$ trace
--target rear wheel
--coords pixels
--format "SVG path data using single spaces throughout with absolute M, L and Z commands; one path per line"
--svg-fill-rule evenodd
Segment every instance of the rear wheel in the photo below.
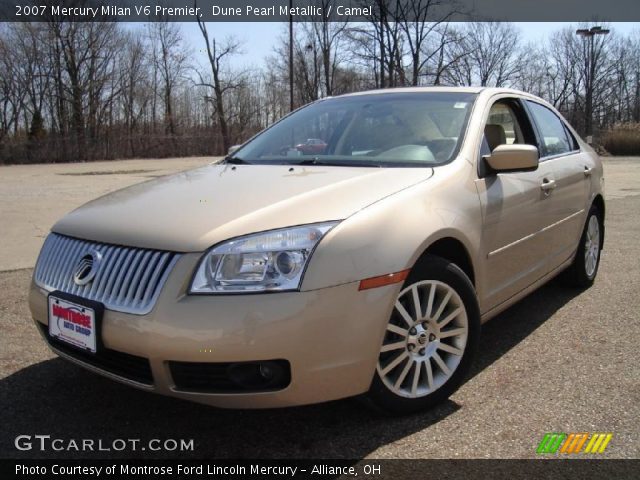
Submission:
M 380 351 L 375 375 L 368 396 L 375 407 L 390 413 L 410 413 L 427 408 L 449 397 L 460 385 L 468 371 L 477 346 L 480 329 L 480 316 L 474 289 L 466 275 L 455 265 L 439 257 L 427 255 L 408 278 L 397 298 L 388 324 Z
M 583 288 L 588 288 L 593 284 L 598 270 L 603 237 L 602 221 L 602 217 L 598 208 L 594 205 L 590 209 L 577 251 L 572 264 L 565 273 L 564 278 L 566 283 L 572 286 Z

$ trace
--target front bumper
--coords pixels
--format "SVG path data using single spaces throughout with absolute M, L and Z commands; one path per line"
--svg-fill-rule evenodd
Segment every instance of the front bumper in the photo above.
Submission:
M 400 284 L 359 292 L 357 282 L 312 291 L 223 296 L 187 295 L 188 282 L 199 258 L 199 254 L 185 254 L 175 265 L 152 311 L 146 315 L 134 315 L 105 310 L 101 333 L 104 346 L 110 350 L 148 359 L 153 380 L 147 384 L 104 371 L 52 347 L 56 353 L 87 368 L 124 383 L 154 392 L 220 407 L 233 408 L 267 408 L 317 403 L 357 395 L 367 391 L 372 380 L 382 339 Z M 276 359 L 288 360 L 291 368 L 291 382 L 282 390 L 245 393 L 212 393 L 179 390 L 172 377 L 168 362 L 252 362 Z M 47 326 L 47 292 L 32 282 L 29 303 L 34 321 Z

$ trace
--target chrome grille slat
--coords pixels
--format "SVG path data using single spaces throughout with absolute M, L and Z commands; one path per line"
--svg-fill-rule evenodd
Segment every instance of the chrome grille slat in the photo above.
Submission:
M 180 257 L 177 253 L 158 250 L 126 247 L 76 239 L 51 232 L 45 241 L 36 266 L 34 275 L 35 283 L 42 288 L 49 291 L 58 290 L 103 303 L 107 309 L 128 313 L 143 315 L 151 311 L 171 269 Z M 102 255 L 95 278 L 84 285 L 79 285 L 72 279 L 80 259 L 93 249 Z
M 67 279 L 65 285 L 65 291 L 77 295 L 76 286 L 72 279 L 74 271 L 74 259 L 80 259 L 81 253 L 85 251 L 85 242 L 79 242 L 76 246 L 70 256 L 70 262 L 66 264 L 66 273 L 65 278 Z
M 163 270 L 167 262 L 167 253 L 163 253 L 161 257 L 153 272 L 152 277 L 146 290 L 143 299 L 144 304 L 148 299 L 152 293 L 151 289 L 151 285 L 152 285 L 160 279 L 161 270 Z
M 153 253 L 149 251 L 145 251 L 140 260 L 140 262 L 135 270 L 135 273 L 130 284 L 125 297 L 124 302 L 130 305 L 134 305 L 134 299 L 133 295 L 137 289 L 140 281 L 140 277 L 145 270 L 150 256 Z
M 72 270 L 74 266 L 71 262 L 75 263 L 78 259 L 79 261 L 78 254 L 80 251 L 82 243 L 78 241 L 74 243 L 72 247 L 65 253 L 62 265 L 62 269 L 63 281 L 61 290 L 66 292 L 70 292 L 73 282 L 71 274 Z
M 126 270 L 124 279 L 121 283 L 120 288 L 116 302 L 120 303 L 126 300 L 126 294 L 132 282 L 133 276 L 135 271 L 139 268 L 140 260 L 144 252 L 143 250 L 134 251 L 134 255 L 132 260 L 129 266 Z
M 157 251 L 153 253 L 145 270 L 144 275 L 139 283 L 134 297 L 133 304 L 134 308 L 140 305 L 144 300 L 142 296 L 145 291 L 145 285 L 147 285 L 150 276 L 152 271 L 153 271 L 158 259 L 161 255 L 161 253 Z
M 86 242 L 81 242 L 78 246 L 74 254 L 71 258 L 71 262 L 68 268 L 68 288 L 71 293 L 77 296 L 81 287 L 75 285 L 72 279 L 73 277 L 75 265 L 74 258 L 79 260 L 87 249 L 88 243 Z
M 48 269 L 47 277 L 47 282 L 51 281 L 55 273 L 55 269 L 56 261 L 64 254 L 63 243 L 62 239 L 58 238 L 55 250 L 52 250 L 50 255 Z
M 62 247 L 62 241 L 58 237 L 47 237 L 46 241 L 52 245 L 47 249 L 43 249 L 43 256 L 42 260 L 44 263 L 43 267 L 44 271 L 43 276 L 45 279 L 49 279 L 52 274 L 53 268 L 54 259 L 59 255 Z
M 99 250 L 103 257 L 103 259 L 99 269 L 93 282 L 91 282 L 91 288 L 89 294 L 89 298 L 93 299 L 95 297 L 98 287 L 100 286 L 105 269 L 109 264 L 109 257 L 115 247 L 110 246 L 105 249 L 99 249 Z
M 106 296 L 110 295 L 106 292 L 110 292 L 112 286 L 118 271 L 119 271 L 120 265 L 123 261 L 127 253 L 125 249 L 120 249 L 117 253 L 112 261 L 113 266 L 110 271 L 109 276 L 105 279 L 106 284 L 105 289 L 103 294 Z
M 113 289 L 111 289 L 111 296 L 109 297 L 109 301 L 114 303 L 118 301 L 117 300 L 119 293 L 122 288 L 122 284 L 127 273 L 128 269 L 127 267 L 129 266 L 135 253 L 135 250 L 127 248 L 126 251 L 126 255 L 120 263 L 118 272 L 114 284 Z

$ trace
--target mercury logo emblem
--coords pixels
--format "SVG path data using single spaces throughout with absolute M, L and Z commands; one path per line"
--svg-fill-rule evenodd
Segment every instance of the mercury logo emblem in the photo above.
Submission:
M 102 255 L 97 251 L 94 250 L 87 253 L 81 257 L 73 271 L 73 280 L 76 285 L 82 286 L 87 284 L 93 280 L 98 270 Z

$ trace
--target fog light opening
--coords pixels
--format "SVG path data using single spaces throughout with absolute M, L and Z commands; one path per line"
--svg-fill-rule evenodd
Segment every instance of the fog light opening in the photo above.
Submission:
M 267 381 L 271 380 L 274 376 L 274 372 L 272 367 L 268 364 L 264 363 L 266 364 L 260 364 L 259 368 L 259 372 L 262 377 Z
M 289 383 L 288 369 L 284 368 L 278 361 L 265 361 L 263 362 L 235 363 L 230 365 L 228 369 L 228 375 L 231 381 L 240 387 L 248 390 L 263 389 L 268 389 L 285 386 Z

